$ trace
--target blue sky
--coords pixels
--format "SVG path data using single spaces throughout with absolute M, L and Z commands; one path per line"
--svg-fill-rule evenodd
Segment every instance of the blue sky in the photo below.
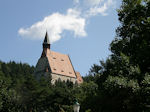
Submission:
M 7 62 L 11 60 L 13 61 L 27 63 L 35 66 L 42 52 L 42 45 L 43 39 L 47 30 L 52 44 L 50 48 L 54 51 L 69 55 L 72 61 L 75 70 L 80 72 L 82 76 L 86 75 L 91 67 L 94 63 L 98 64 L 100 60 L 105 60 L 110 54 L 109 45 L 115 36 L 115 30 L 119 24 L 116 9 L 119 8 L 121 0 L 23 0 L 0 0 L 0 60 Z

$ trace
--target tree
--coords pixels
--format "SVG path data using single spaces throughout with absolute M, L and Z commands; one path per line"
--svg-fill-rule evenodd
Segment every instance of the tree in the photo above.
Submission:
M 91 70 L 92 74 L 98 74 L 98 77 L 96 77 L 96 82 L 98 85 L 97 99 L 97 103 L 96 110 L 91 110 L 95 112 L 97 111 L 110 112 L 131 112 L 135 111 L 139 112 L 143 111 L 147 111 L 146 105 L 150 105 L 150 91 L 149 93 L 150 81 L 149 79 L 150 75 L 150 64 L 149 66 L 150 60 L 150 37 L 149 39 L 150 31 L 150 0 L 123 0 L 121 7 L 118 11 L 119 20 L 121 24 L 116 30 L 117 36 L 110 46 L 110 50 L 112 51 L 112 55 L 110 55 L 106 62 L 101 62 L 101 65 L 94 65 Z
M 111 50 L 114 54 L 119 55 L 121 54 L 119 53 L 123 53 L 126 55 L 130 57 L 130 59 L 134 65 L 139 65 L 143 73 L 150 72 L 150 64 L 149 66 L 150 60 L 150 38 L 149 39 L 150 31 L 150 1 L 148 0 L 123 0 L 122 3 L 121 7 L 118 11 L 119 20 L 121 24 L 120 27 L 118 27 L 116 31 L 117 33 L 117 38 L 112 42 L 111 46 Z

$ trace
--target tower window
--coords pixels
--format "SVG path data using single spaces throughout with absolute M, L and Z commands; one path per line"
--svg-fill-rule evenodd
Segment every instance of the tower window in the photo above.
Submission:
M 69 74 L 72 74 L 72 72 L 69 72 Z
M 56 68 L 53 68 L 53 70 L 56 70 Z
M 64 72 L 62 69 L 61 72 Z
M 56 59 L 54 56 L 53 59 Z

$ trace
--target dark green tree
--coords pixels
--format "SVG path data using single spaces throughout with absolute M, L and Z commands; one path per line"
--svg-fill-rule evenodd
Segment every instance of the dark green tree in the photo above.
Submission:
M 94 112 L 128 112 L 134 112 L 132 111 L 140 112 L 144 111 L 144 112 L 148 111 L 147 105 L 150 105 L 150 94 L 149 90 L 150 86 L 150 79 L 149 81 L 150 73 L 150 64 L 149 66 L 150 60 L 150 37 L 149 39 L 150 31 L 150 0 L 123 0 L 120 8 L 118 11 L 119 20 L 121 24 L 116 30 L 117 36 L 111 44 L 109 49 L 113 52 L 105 62 L 101 61 L 101 65 L 93 65 L 88 76 L 85 78 L 87 81 L 92 80 L 98 84 L 98 89 L 95 102 L 95 108 L 89 108 Z
M 135 65 L 139 65 L 141 70 L 143 73 L 150 72 L 150 67 L 149 62 L 150 64 L 150 37 L 149 39 L 150 31 L 150 1 L 148 0 L 123 0 L 122 3 L 121 7 L 118 11 L 119 20 L 121 24 L 120 27 L 118 27 L 116 31 L 117 33 L 117 38 L 112 42 L 111 47 L 111 51 L 116 55 L 120 56 L 120 53 L 122 53 L 130 57 L 130 61 Z

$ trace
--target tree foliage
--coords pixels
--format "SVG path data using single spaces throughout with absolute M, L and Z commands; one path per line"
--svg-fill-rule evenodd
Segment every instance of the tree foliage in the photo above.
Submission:
M 112 53 L 106 61 L 100 61 L 99 65 L 94 64 L 91 68 L 87 76 L 83 77 L 84 83 L 80 85 L 74 84 L 70 81 L 62 82 L 59 80 L 54 84 L 56 85 L 51 85 L 50 80 L 50 76 L 49 79 L 43 77 L 37 81 L 33 76 L 34 71 L 34 67 L 27 64 L 17 63 L 13 61 L 8 63 L 0 62 L 0 112 L 41 112 L 45 111 L 50 112 L 73 112 L 72 106 L 76 98 L 78 100 L 81 106 L 80 112 L 148 112 L 149 110 L 148 106 L 150 106 L 150 36 L 150 0 L 123 0 L 120 9 L 118 9 L 118 14 L 120 25 L 116 31 L 116 37 L 110 45 L 110 49 Z
M 97 100 L 97 109 L 95 110 L 91 108 L 92 111 L 97 112 L 127 112 L 131 112 L 135 111 L 137 112 L 148 111 L 147 105 L 150 105 L 150 92 L 149 94 L 150 82 L 149 78 L 150 76 L 150 64 L 149 66 L 150 60 L 150 37 L 149 39 L 150 31 L 150 0 L 123 0 L 120 8 L 118 11 L 119 20 L 121 24 L 116 30 L 117 36 L 112 42 L 110 46 L 112 53 L 109 57 L 105 62 L 101 61 L 99 65 L 93 66 L 90 72 L 93 76 L 94 79 L 98 85 Z M 99 77 L 94 77 L 96 73 Z

